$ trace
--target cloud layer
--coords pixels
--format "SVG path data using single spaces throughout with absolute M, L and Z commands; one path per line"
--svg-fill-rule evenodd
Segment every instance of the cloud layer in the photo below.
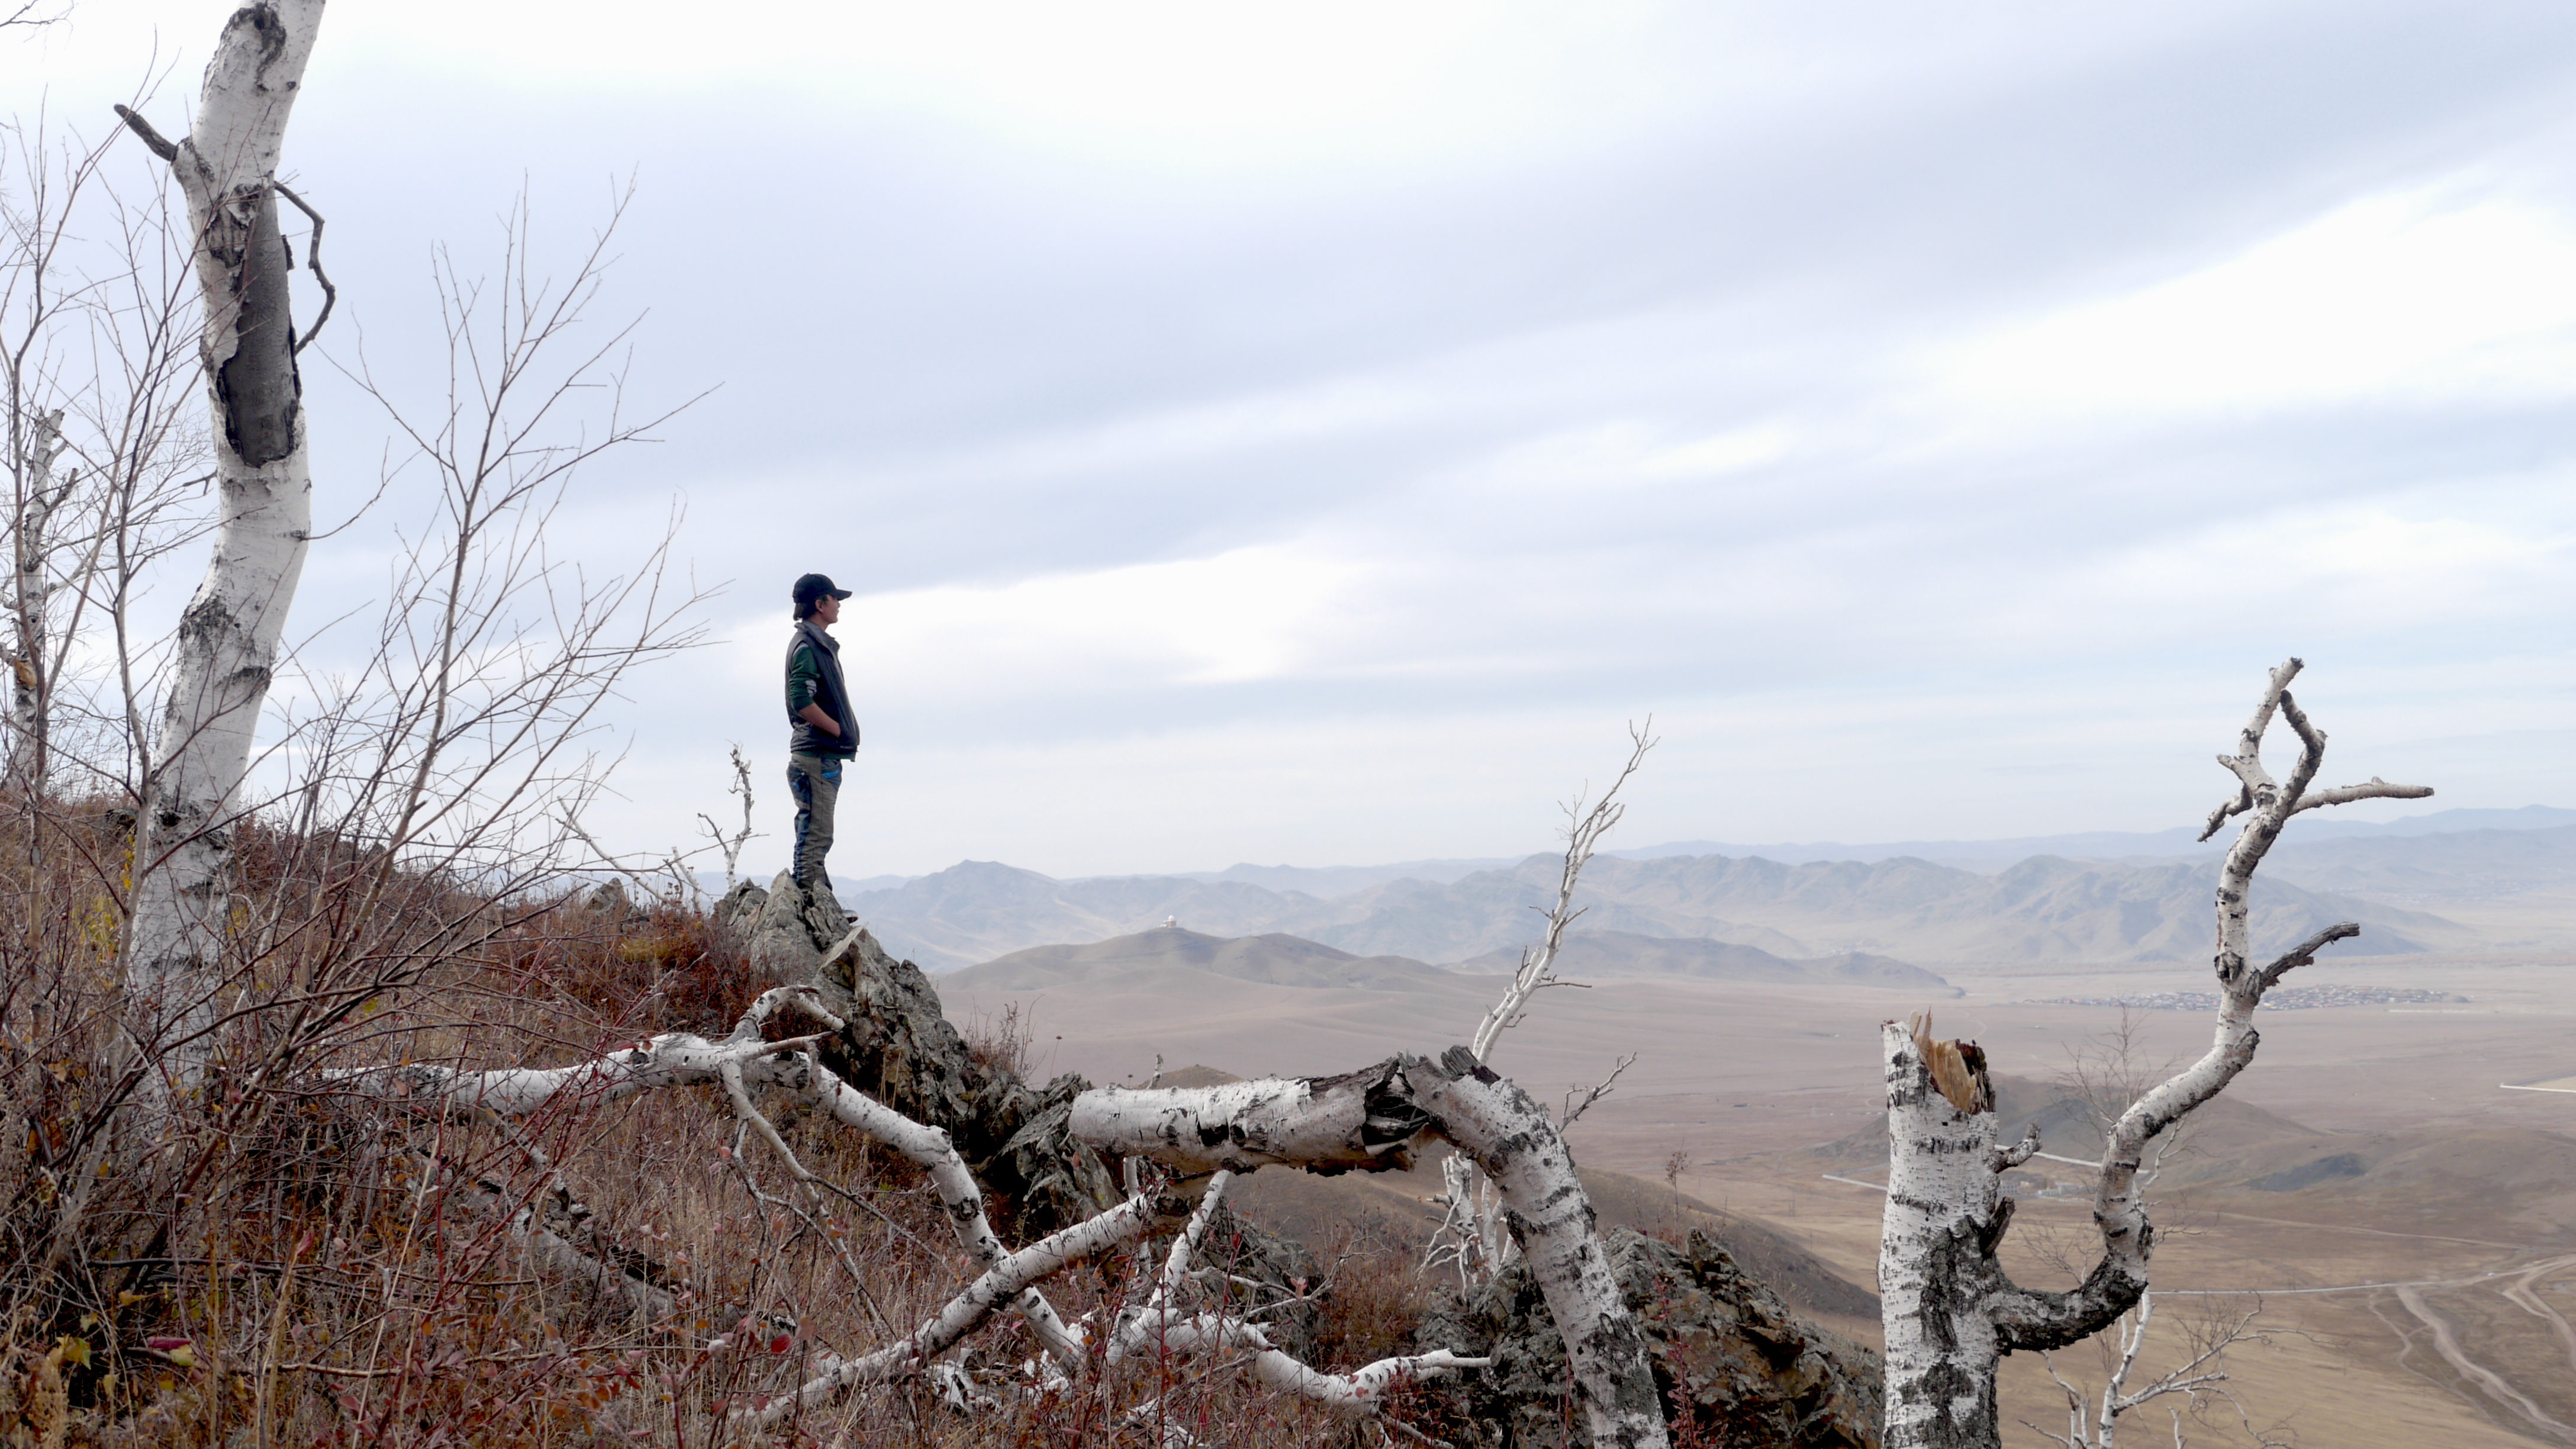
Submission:
M 841 629 L 869 732 L 836 870 L 920 872 L 972 855 L 1062 874 L 1500 853 L 1544 846 L 1552 801 L 1616 763 L 1622 721 L 1654 712 L 1667 745 L 1637 787 L 1630 839 L 1953 837 L 2171 825 L 2201 812 L 2223 783 L 2211 765 L 2270 661 L 2304 653 L 2341 773 L 2426 777 L 2451 805 L 2576 801 L 2570 379 L 2576 377 L 2576 42 L 2548 6 L 2198 4 L 2127 15 L 2002 4 L 1751 6 L 783 6 L 719 23 L 676 5 L 402 8 L 331 15 L 289 147 L 301 190 L 327 211 L 349 333 L 397 390 L 429 387 L 427 249 L 492 255 L 498 214 L 525 185 L 543 254 L 564 254 L 605 216 L 610 177 L 638 179 L 602 321 L 645 309 L 634 386 L 663 398 L 721 389 L 583 483 L 556 546 L 603 569 L 657 537 L 673 492 L 724 643 L 648 678 L 622 720 L 634 749 L 603 823 L 624 846 L 660 848 L 721 802 L 727 739 L 775 775 L 785 582 L 815 567 L 860 590 Z M 56 111 L 91 115 L 140 69 L 138 19 L 85 16 L 36 59 Z M 326 474 L 372 488 L 383 425 L 342 383 L 312 370 Z M 355 607 L 379 579 L 391 520 L 317 553 L 310 617 Z M 216 13 L 167 6 L 160 35 L 181 69 L 153 110 L 174 131 Z

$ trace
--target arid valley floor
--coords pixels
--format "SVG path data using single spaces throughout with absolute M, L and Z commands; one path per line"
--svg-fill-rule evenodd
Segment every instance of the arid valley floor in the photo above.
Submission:
M 2526 955 L 2331 958 L 2302 973 L 2309 984 L 2438 989 L 2466 1002 L 2264 1012 L 2261 1054 L 2158 1182 L 2158 1329 L 2142 1362 L 2150 1375 L 2168 1366 L 2189 1320 L 2256 1307 L 2272 1343 L 2239 1346 L 2227 1362 L 2232 1384 L 2255 1425 L 2287 1429 L 2308 1446 L 2576 1444 L 2576 1090 L 2576 989 L 2576 956 Z M 1678 1186 L 1690 1199 L 1775 1231 L 1860 1288 L 1872 1286 L 1883 1166 L 1877 1026 L 1928 1007 L 1940 1032 L 1982 1042 L 2004 1080 L 2008 1133 L 2055 1096 L 2074 1048 L 2118 1026 L 2119 1008 L 2044 1004 L 2045 999 L 2207 989 L 2203 966 L 1941 968 L 1961 996 L 1844 986 L 1627 980 L 1547 993 L 1497 1050 L 1494 1065 L 1546 1099 L 1598 1079 L 1626 1052 L 1638 1061 L 1570 1135 L 1583 1164 L 1650 1179 L 1649 1212 L 1673 1153 L 1689 1154 Z M 1238 1075 L 1324 1073 L 1463 1040 L 1498 990 L 1495 978 L 1461 976 L 1385 989 L 1272 985 L 1176 967 L 1083 982 L 1079 989 L 1011 990 L 935 977 L 960 1026 L 989 1028 L 1007 1008 L 1023 1013 L 1037 1068 L 1142 1084 L 1157 1068 L 1204 1064 Z M 2006 1247 L 2021 1282 L 2068 1282 L 2044 1260 L 2052 1246 L 2081 1258 L 2090 1227 L 2084 1191 L 2043 1196 L 2044 1177 L 2080 1182 L 2082 1167 L 2038 1163 Z M 2021 1419 L 2064 1428 L 2065 1401 L 2036 1357 L 2007 1363 L 2007 1442 L 2044 1443 Z M 1265 1189 L 1276 1203 L 1317 1192 L 1344 1193 L 1323 1211 L 1404 1210 L 1428 1188 L 1419 1174 L 1405 1182 Z M 2161 1062 L 2207 1045 L 2204 1013 L 2140 1012 L 2142 1055 Z M 2171 1442 L 2162 1404 L 2125 1423 L 2124 1442 Z M 2224 1412 L 2191 1431 L 2193 1445 L 2251 1442 Z M 2096 1384 L 2102 1368 L 2091 1344 L 2057 1355 L 2060 1372 Z M 1878 1327 L 1865 1313 L 1829 1315 L 1831 1326 L 1872 1341 Z M 2058 1127 L 2048 1149 L 2081 1158 L 2096 1145 Z

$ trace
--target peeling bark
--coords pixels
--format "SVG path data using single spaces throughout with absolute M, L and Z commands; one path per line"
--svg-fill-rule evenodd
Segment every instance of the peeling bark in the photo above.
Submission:
M 1232 1173 L 1221 1169 L 1211 1177 L 1184 1231 L 1176 1237 L 1157 1287 L 1142 1309 L 1125 1315 L 1110 1342 L 1107 1355 L 1112 1363 L 1140 1355 L 1252 1350 L 1255 1374 L 1266 1386 L 1316 1402 L 1345 1419 L 1374 1417 L 1388 1391 L 1404 1383 L 1445 1376 L 1461 1369 L 1488 1367 L 1490 1359 L 1460 1356 L 1449 1350 L 1385 1358 L 1344 1374 L 1322 1373 L 1279 1350 L 1261 1327 L 1241 1318 L 1211 1313 L 1184 1314 L 1176 1305 L 1189 1265 L 1223 1197 Z
M 325 1079 L 346 1091 L 436 1114 L 463 1113 L 521 1117 L 564 1101 L 595 1103 L 650 1089 L 726 1080 L 732 1088 L 763 1086 L 791 1092 L 926 1169 L 959 1244 L 989 1269 L 1007 1256 L 988 1219 L 981 1191 L 945 1130 L 914 1121 L 859 1092 L 809 1055 L 820 1036 L 764 1041 L 762 1024 L 791 1004 L 820 1018 L 837 1033 L 845 1024 L 817 1005 L 814 988 L 792 986 L 762 993 L 726 1038 L 711 1040 L 688 1033 L 665 1033 L 586 1062 L 555 1068 L 507 1068 L 472 1072 L 421 1064 L 325 1072 Z M 1010 1305 L 1059 1362 L 1079 1363 L 1084 1341 L 1036 1290 L 1029 1289 Z
M 1103 1087 L 1081 1093 L 1075 1100 L 1069 1126 L 1076 1139 L 1104 1153 L 1149 1157 L 1188 1176 L 1224 1169 L 1245 1173 L 1266 1165 L 1294 1164 L 1326 1175 L 1349 1170 L 1403 1170 L 1412 1164 L 1411 1142 L 1430 1124 L 1422 1111 L 1407 1100 L 1399 1078 L 1399 1058 L 1335 1077 L 1249 1080 L 1209 1088 L 1169 1089 Z
M 1595 1216 L 1561 1136 L 1543 1107 L 1478 1062 L 1474 1049 L 1460 1045 L 1435 1062 L 1409 1055 L 1339 1078 L 1257 1080 L 1199 1089 L 1097 1089 L 1075 1099 L 1075 1135 L 1094 1149 L 1144 1155 L 1183 1172 L 1293 1164 L 1330 1172 L 1384 1161 L 1394 1147 L 1373 1140 L 1406 1125 L 1443 1136 L 1474 1161 L 1502 1195 L 1506 1225 L 1527 1258 L 1565 1342 L 1576 1392 L 1594 1443 L 1607 1449 L 1657 1449 L 1669 1443 L 1645 1339 L 1601 1248 Z
M 2103 1253 L 2076 1289 L 2045 1293 L 2013 1285 L 1993 1257 L 2010 1221 L 2011 1202 L 2000 1192 L 2000 1173 L 2037 1150 L 2036 1131 L 2014 1148 L 1999 1148 L 1985 1061 L 1972 1043 L 1934 1042 L 1927 1031 L 1891 1021 L 1882 1028 L 1892 1159 L 1879 1270 L 1886 1331 L 1888 1449 L 1988 1449 L 1999 1444 L 1994 1378 L 2003 1353 L 2059 1348 L 2101 1332 L 2142 1299 L 2154 1243 L 2140 1172 L 2151 1140 L 2223 1091 L 2251 1062 L 2260 1039 L 2251 1022 L 2265 992 L 2327 945 L 2360 934 L 2352 922 L 2333 925 L 2258 969 L 2251 964 L 2247 908 L 2253 876 L 2290 817 L 2306 810 L 2368 798 L 2425 798 L 2431 789 L 2385 782 L 2311 791 L 2327 742 L 2287 691 L 2304 664 L 2294 657 L 2274 670 L 2234 753 L 2218 759 L 2237 779 L 2237 791 L 2209 815 L 2204 840 L 2237 815 L 2249 816 L 2226 857 L 2215 896 L 2217 940 L 2212 964 L 2221 1000 L 2208 1052 L 2128 1105 L 2107 1135 L 2093 1209 Z M 2299 754 L 2286 782 L 2273 779 L 2259 758 L 2262 741 L 2277 716 L 2298 740 Z
M 201 356 L 208 382 L 220 513 L 209 571 L 182 617 L 153 770 L 146 775 L 125 973 L 138 1036 L 162 1052 L 169 1085 L 184 1089 L 196 1081 L 212 1052 L 207 1038 L 217 988 L 205 969 L 220 955 L 233 821 L 242 812 L 241 788 L 310 532 L 311 482 L 288 296 L 289 257 L 278 227 L 276 190 L 283 136 L 321 18 L 323 0 L 259 0 L 232 13 L 207 69 L 195 129 L 167 153 L 188 205 L 204 319 Z M 150 127 L 128 119 L 151 142 Z
M 844 1388 L 910 1377 L 1043 1279 L 1079 1261 L 1143 1239 L 1166 1214 L 1161 1203 L 1141 1194 L 1098 1216 L 1065 1229 L 991 1264 L 972 1284 L 904 1339 L 856 1359 L 831 1361 L 797 1390 L 749 1417 L 762 1426 L 774 1424 L 801 1406 L 813 1404 Z
M 1996 1169 L 1996 1119 L 1981 1055 L 1971 1044 L 1958 1054 L 1973 1085 L 1965 1107 L 1935 1082 L 1917 1033 L 1905 1023 L 1887 1022 L 1881 1029 L 1892 1154 L 1878 1274 L 1886 1339 L 1887 1446 L 1956 1449 L 1996 1443 L 1998 1432 L 1994 1367 L 2002 1352 L 1985 1300 L 2004 1281 L 1991 1256 L 2006 1220 Z

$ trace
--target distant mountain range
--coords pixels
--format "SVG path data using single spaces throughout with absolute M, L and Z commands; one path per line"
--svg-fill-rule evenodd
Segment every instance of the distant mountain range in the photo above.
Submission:
M 1014 991 L 1037 990 L 1139 973 L 1158 973 L 1177 968 L 1267 984 L 1316 989 L 1339 987 L 1385 990 L 1419 990 L 1456 984 L 1458 974 L 1403 957 L 1362 957 L 1279 932 L 1246 938 L 1219 937 L 1179 928 L 1158 928 L 1097 943 L 1046 945 L 1019 951 L 945 977 L 941 985 Z
M 1748 946 L 1785 961 L 1808 962 L 1855 952 L 1918 962 L 2119 962 L 2196 959 L 2207 950 L 2216 859 L 2089 861 L 2038 855 L 1991 873 L 1915 858 L 1789 864 L 1758 857 L 1671 855 L 1644 859 L 1600 856 L 1583 876 L 1581 932 L 1611 951 L 1610 935 Z M 1239 878 L 1110 877 L 1063 881 L 998 863 L 970 862 L 882 889 L 844 893 L 851 908 L 893 949 L 936 971 L 964 967 L 1039 945 L 1095 942 L 1134 934 L 1169 920 L 1216 937 L 1289 934 L 1355 955 L 1449 964 L 1515 952 L 1530 936 L 1557 877 L 1556 857 L 1543 855 L 1444 881 L 1401 876 L 1328 897 Z M 2576 887 L 2576 826 L 2363 836 L 2284 842 L 2255 886 L 2253 923 L 2258 948 L 2282 948 L 2335 920 L 2357 920 L 2366 931 L 2343 955 L 2477 950 L 2487 943 L 2476 930 L 2418 906 Z M 1633 943 L 1617 949 L 1643 962 Z
M 1166 986 L 1186 984 L 1186 973 L 1201 973 L 1266 984 L 1311 989 L 1348 988 L 1396 991 L 1447 991 L 1463 987 L 1480 999 L 1493 993 L 1491 982 L 1466 986 L 1476 973 L 1509 974 L 1519 963 L 1518 951 L 1497 952 L 1446 969 L 1401 956 L 1361 956 L 1281 932 L 1232 939 L 1177 927 L 1159 927 L 1098 942 L 1044 945 L 1023 950 L 944 976 L 941 987 L 1033 991 L 1153 975 Z M 1959 993 L 1937 974 L 1889 958 L 1856 954 L 1811 961 L 1792 961 L 1752 947 L 1701 940 L 1673 940 L 1607 932 L 1569 937 L 1559 958 L 1564 974 L 1572 978 L 1677 977 L 1710 980 L 1852 985 L 1906 989 L 1919 995 Z
M 2098 832 L 1967 841 L 1954 840 L 1853 844 L 1834 842 L 1750 844 L 1688 841 L 1608 852 L 1639 860 L 1678 855 L 1756 856 L 1789 864 L 1849 861 L 1867 863 L 1904 856 L 1959 865 L 1982 863 L 1994 869 L 2038 855 L 2095 860 L 2219 856 L 2233 839 L 2231 830 L 2205 844 L 2197 842 L 2197 826 L 2153 832 Z M 2477 831 L 2525 832 L 2576 827 L 2576 810 L 2535 805 L 2511 809 L 2448 809 L 2382 822 L 2336 819 L 2331 814 L 2303 816 L 2285 839 L 2283 849 L 2331 840 L 2398 838 Z
M 1834 842 L 1752 844 L 1690 841 L 1604 851 L 1606 855 L 1643 860 L 1679 855 L 1757 857 L 1789 864 L 1850 861 L 1864 863 L 1908 856 L 1992 873 L 2037 854 L 2079 860 L 2136 861 L 2167 858 L 2218 857 L 2229 837 L 2197 844 L 2195 828 L 2179 827 L 2161 832 L 2093 832 L 2037 837 L 1851 844 Z M 2534 805 L 2511 809 L 2448 809 L 2386 822 L 2345 821 L 2326 816 L 2304 816 L 2272 858 L 2272 870 L 2283 870 L 2311 845 L 2331 841 L 2401 841 L 2418 836 L 2507 831 L 2516 850 L 2529 833 L 2576 828 L 2576 810 Z M 1365 866 L 1304 867 L 1239 863 L 1220 871 L 1173 872 L 1150 878 L 1210 883 L 1240 883 L 1331 899 L 1400 879 L 1447 884 L 1476 873 L 1513 867 L 1519 856 L 1426 859 Z M 839 882 L 843 894 L 894 889 L 920 877 L 884 875 Z M 2338 888 L 2322 882 L 2293 881 L 2323 889 Z M 2375 847 L 2403 852 L 2403 845 Z

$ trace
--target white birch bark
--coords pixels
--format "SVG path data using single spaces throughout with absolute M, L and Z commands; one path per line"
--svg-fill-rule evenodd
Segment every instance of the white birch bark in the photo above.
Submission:
M 1472 1048 L 1459 1045 L 1436 1062 L 1407 1056 L 1340 1078 L 1260 1081 L 1144 1094 L 1100 1088 L 1076 1098 L 1070 1120 L 1075 1137 L 1098 1150 L 1140 1154 L 1187 1173 L 1218 1164 L 1240 1172 L 1267 1162 L 1303 1166 L 1288 1149 L 1311 1144 L 1317 1168 L 1329 1172 L 1386 1159 L 1387 1147 L 1370 1139 L 1403 1130 L 1434 1132 L 1452 1142 L 1496 1186 L 1510 1234 L 1525 1253 L 1568 1351 L 1570 1372 L 1594 1444 L 1607 1449 L 1660 1449 L 1669 1442 L 1644 1336 L 1600 1245 L 1595 1216 L 1561 1136 L 1543 1106 L 1478 1062 Z M 1346 1101 L 1353 1082 L 1369 1082 L 1366 1113 L 1355 1118 Z M 1149 1113 L 1130 1110 L 1143 1094 L 1156 1099 Z M 1248 1161 L 1211 1164 L 1211 1155 L 1228 1152 Z M 1321 1083 L 1342 1084 L 1337 1091 L 1315 1091 Z
M 1488 1063 L 1502 1032 L 1518 1024 L 1534 995 L 1547 988 L 1580 985 L 1555 976 L 1554 968 L 1566 930 L 1585 910 L 1572 905 L 1580 875 L 1597 851 L 1598 843 L 1625 815 L 1617 795 L 1655 745 L 1649 716 L 1644 726 L 1631 724 L 1632 752 L 1615 778 L 1587 811 L 1580 795 L 1565 806 L 1568 822 L 1557 896 L 1545 915 L 1541 941 L 1525 948 L 1510 987 L 1480 1022 L 1469 1047 L 1477 1063 Z M 1488 1281 L 1509 1264 L 1516 1245 L 1504 1226 L 1502 1197 L 1469 1159 L 1454 1155 L 1443 1162 L 1445 1212 L 1434 1233 L 1424 1266 L 1454 1265 L 1465 1289 Z M 1626 1064 L 1611 1072 L 1613 1081 Z
M 209 393 L 220 512 L 212 562 L 181 620 L 154 769 L 147 772 L 126 963 L 127 990 L 144 1040 L 161 1046 L 171 1084 L 190 1086 L 208 1059 L 215 984 L 207 978 L 224 929 L 231 832 L 242 806 L 238 798 L 310 533 L 311 481 L 288 292 L 290 262 L 278 221 L 277 175 L 283 138 L 323 10 L 322 0 L 255 0 L 233 11 L 206 70 L 195 127 L 169 157 L 188 206 L 204 317 L 201 352 Z
M 901 1153 L 926 1170 L 958 1242 L 988 1269 L 1008 1255 L 992 1227 L 977 1183 L 945 1130 L 917 1122 L 869 1098 L 805 1053 L 819 1038 L 808 1036 L 773 1042 L 761 1040 L 762 1023 L 791 1001 L 838 1031 L 844 1023 L 818 1005 L 814 988 L 773 988 L 754 1001 L 728 1037 L 711 1040 L 687 1033 L 664 1033 L 589 1061 L 556 1068 L 508 1068 L 470 1072 L 429 1064 L 327 1071 L 321 1075 L 342 1090 L 424 1111 L 521 1117 L 561 1102 L 597 1103 L 646 1090 L 717 1081 L 735 1090 L 758 1085 L 788 1091 L 825 1109 L 838 1121 Z M 1028 1289 L 1011 1305 L 1051 1355 L 1067 1365 L 1079 1364 L 1085 1343 L 1036 1289 Z M 804 1171 L 789 1155 L 791 1171 Z
M 1506 1224 L 1538 1283 L 1567 1350 L 1576 1395 L 1596 1449 L 1660 1449 L 1669 1441 L 1644 1335 L 1601 1246 L 1594 1212 L 1562 1137 L 1543 1106 L 1475 1060 L 1470 1048 L 1452 1047 L 1438 1064 L 1408 1063 L 1421 1104 L 1439 1124 L 1438 1129 L 1490 1179 L 1502 1199 Z
M 1892 1449 L 1992 1444 L 1997 1438 L 1994 1366 L 2000 1357 L 1997 1330 L 1984 1301 L 2000 1281 L 1991 1256 L 2009 1218 L 2009 1201 L 2001 1199 L 1995 1116 L 1979 1069 L 1961 1104 L 1936 1086 L 1913 1028 L 1890 1021 L 1882 1026 L 1891 1157 L 1879 1268 L 1885 1338 L 1886 1444 Z
M 12 661 L 12 737 L 9 743 L 11 780 L 22 788 L 41 790 L 46 780 L 50 683 L 47 677 L 57 654 L 48 624 L 48 600 L 52 587 L 47 577 L 56 514 L 70 494 L 72 478 L 56 483 L 52 467 L 62 451 L 60 408 L 33 418 L 32 439 L 16 460 L 15 577 L 10 601 L 18 641 Z
M 1099 1087 L 1075 1097 L 1068 1126 L 1075 1138 L 1100 1151 L 1128 1157 L 1148 1157 L 1188 1176 L 1224 1169 L 1244 1173 L 1266 1165 L 1292 1164 L 1323 1172 L 1409 1168 L 1412 1144 L 1426 1124 L 1420 1111 L 1406 1102 L 1395 1059 L 1372 1068 L 1327 1078 L 1254 1079 L 1201 1089 Z
M 425 1062 L 385 1067 L 327 1070 L 320 1075 L 342 1091 L 431 1113 L 482 1114 L 521 1117 L 559 1103 L 597 1103 L 656 1088 L 721 1081 L 725 1067 L 737 1067 L 751 1085 L 803 1087 L 815 1068 L 795 1054 L 814 1041 L 813 1037 L 776 1043 L 733 1037 L 712 1040 L 689 1033 L 662 1033 L 588 1061 L 555 1068 L 508 1068 L 468 1071 Z
M 845 1388 L 911 1377 L 1043 1279 L 1079 1261 L 1135 1242 L 1148 1235 L 1162 1216 L 1153 1198 L 1141 1195 L 992 1263 L 976 1280 L 902 1340 L 856 1359 L 828 1361 L 797 1390 L 746 1416 L 763 1427 L 774 1424 L 800 1406 L 814 1404 Z
M 1278 1349 L 1259 1326 L 1240 1318 L 1212 1313 L 1185 1313 L 1176 1306 L 1192 1259 L 1223 1197 L 1232 1173 L 1222 1168 L 1212 1175 L 1184 1230 L 1174 1240 L 1156 1289 L 1140 1310 L 1125 1315 L 1109 1343 L 1107 1356 L 1112 1363 L 1146 1355 L 1251 1350 L 1254 1373 L 1266 1386 L 1307 1399 L 1346 1419 L 1374 1418 L 1391 1388 L 1491 1364 L 1488 1358 L 1460 1356 L 1449 1350 L 1385 1358 L 1342 1375 L 1320 1372 Z M 1149 1403 L 1126 1416 L 1131 1423 L 1152 1411 Z
M 2068 1292 L 2040 1292 L 2013 1285 L 1993 1257 L 2010 1219 L 2010 1202 L 2000 1197 L 2000 1173 L 2037 1148 L 2036 1133 L 2014 1148 L 2000 1149 L 1982 1054 L 1970 1043 L 1936 1042 L 1900 1023 L 1884 1026 L 1892 1174 L 1883 1224 L 1880 1275 L 1886 1345 L 1888 1449 L 1989 1449 L 2000 1444 L 1993 1383 L 2002 1353 L 2058 1348 L 2102 1331 L 2141 1300 L 2154 1243 L 2141 1174 L 2150 1141 L 2222 1091 L 2252 1060 L 2259 1041 L 2252 1017 L 2266 991 L 2328 944 L 2360 934 L 2354 923 L 2334 924 L 2259 969 L 2253 965 L 2248 930 L 2248 896 L 2257 868 L 2291 816 L 2306 810 L 2369 798 L 2425 798 L 2430 788 L 2372 781 L 2323 791 L 2311 790 L 2327 743 L 2287 691 L 2304 664 L 2295 657 L 2274 670 L 2234 753 L 2218 759 L 2238 780 L 2237 792 L 2210 814 L 2203 840 L 2239 813 L 2249 817 L 2224 861 L 2215 900 L 2217 939 L 2213 962 L 2221 1000 L 2209 1051 L 2126 1107 L 2107 1135 L 2093 1210 L 2104 1251 L 2083 1282 Z M 2262 740 L 2277 715 L 2298 740 L 2299 755 L 2287 781 L 2274 780 L 2259 759 Z

